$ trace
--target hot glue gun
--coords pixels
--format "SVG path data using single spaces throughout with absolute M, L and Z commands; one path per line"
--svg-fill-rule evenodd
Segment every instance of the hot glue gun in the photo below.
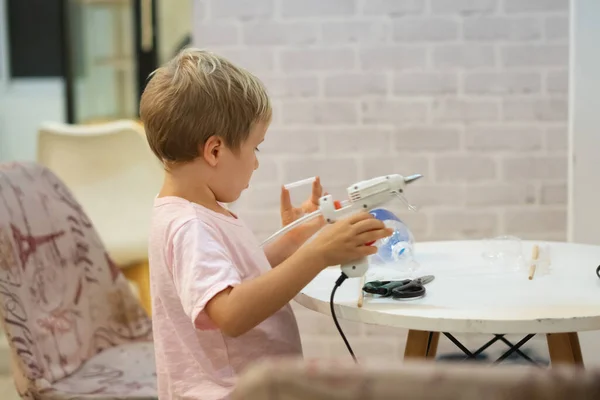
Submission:
M 361 211 L 369 211 L 387 202 L 394 197 L 400 198 L 411 209 L 415 210 L 407 201 L 403 194 L 406 185 L 422 177 L 422 175 L 418 174 L 405 177 L 398 174 L 391 174 L 359 182 L 347 187 L 348 200 L 341 201 L 335 201 L 331 195 L 322 196 L 319 201 L 319 209 L 302 217 L 281 229 L 265 240 L 262 244 L 263 245 L 301 224 L 322 215 L 327 222 L 331 223 Z M 347 277 L 362 277 L 368 269 L 368 261 L 365 257 L 348 264 L 341 265 L 342 273 Z

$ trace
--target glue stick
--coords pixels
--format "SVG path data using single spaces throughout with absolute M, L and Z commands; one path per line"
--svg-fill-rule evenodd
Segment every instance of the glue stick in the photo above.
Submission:
M 313 176 L 313 177 L 308 178 L 294 182 L 286 184 L 284 186 L 287 190 L 298 187 L 313 183 L 316 179 L 317 178 Z

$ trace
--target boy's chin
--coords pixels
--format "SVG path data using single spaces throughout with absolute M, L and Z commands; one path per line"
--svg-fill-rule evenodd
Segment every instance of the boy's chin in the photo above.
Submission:
M 241 197 L 243 190 L 242 191 L 242 192 L 235 194 L 229 194 L 229 195 L 225 197 L 227 197 L 227 201 L 224 202 L 228 203 L 232 203 L 236 201 Z M 245 188 L 244 190 L 246 190 Z

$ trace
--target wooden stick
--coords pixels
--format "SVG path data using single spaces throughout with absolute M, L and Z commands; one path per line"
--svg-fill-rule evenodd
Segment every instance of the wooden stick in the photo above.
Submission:
M 361 308 L 363 305 L 364 296 L 363 287 L 365 283 L 365 276 L 364 274 L 361 278 L 359 286 L 359 295 L 357 304 L 358 308 Z
M 532 252 L 532 259 L 533 261 L 530 267 L 529 276 L 529 280 L 532 280 L 534 276 L 536 268 L 536 263 L 534 262 L 538 259 L 539 255 L 539 247 L 538 245 L 534 245 Z

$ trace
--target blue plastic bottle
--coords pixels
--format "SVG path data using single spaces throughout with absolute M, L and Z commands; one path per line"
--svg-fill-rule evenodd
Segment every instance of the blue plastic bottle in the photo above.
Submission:
M 408 226 L 401 221 L 394 213 L 386 209 L 380 208 L 369 211 L 374 217 L 384 222 L 386 226 L 391 228 L 395 231 L 390 237 L 384 238 L 376 242 L 379 251 L 373 259 L 374 262 L 380 264 L 392 263 L 401 261 L 412 258 L 414 242 L 414 237 Z

